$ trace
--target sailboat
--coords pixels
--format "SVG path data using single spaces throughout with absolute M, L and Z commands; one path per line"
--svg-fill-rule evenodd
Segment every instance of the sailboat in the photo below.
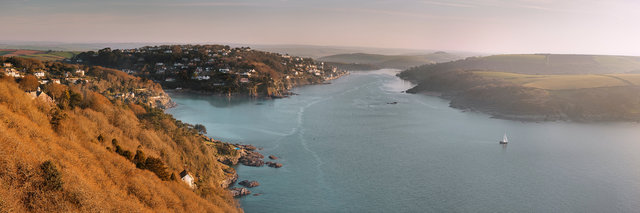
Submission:
M 508 144 L 508 139 L 506 133 L 505 133 L 502 140 L 498 142 L 500 143 L 498 144 Z

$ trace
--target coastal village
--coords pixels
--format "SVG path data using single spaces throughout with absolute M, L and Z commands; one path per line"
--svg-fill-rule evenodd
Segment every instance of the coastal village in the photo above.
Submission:
M 173 106 L 169 96 L 160 89 L 154 87 L 153 82 L 146 82 L 140 79 L 137 80 L 133 77 L 116 70 L 110 70 L 102 68 L 56 62 L 42 62 L 37 60 L 13 57 L 9 58 L 0 58 L 1 64 L 0 71 L 0 75 L 14 78 L 18 82 L 27 78 L 36 79 L 38 84 L 34 87 L 32 96 L 38 97 L 41 95 L 47 95 L 43 89 L 52 85 L 58 85 L 84 87 L 92 87 L 96 89 L 103 95 L 112 100 L 119 100 L 124 102 L 139 103 L 143 103 L 152 107 L 167 108 Z M 87 69 L 92 69 L 93 72 L 88 73 Z
M 221 45 L 166 45 L 162 46 L 149 46 L 132 49 L 114 50 L 106 48 L 96 52 L 92 51 L 79 54 L 75 57 L 66 61 L 70 63 L 96 65 L 119 69 L 133 75 L 150 79 L 163 85 L 165 89 L 192 90 L 205 93 L 232 95 L 243 95 L 263 97 L 280 97 L 288 95 L 288 90 L 297 85 L 314 84 L 320 83 L 340 77 L 347 73 L 332 66 L 325 65 L 324 62 L 317 62 L 312 59 L 253 50 L 248 47 L 241 47 L 233 48 Z

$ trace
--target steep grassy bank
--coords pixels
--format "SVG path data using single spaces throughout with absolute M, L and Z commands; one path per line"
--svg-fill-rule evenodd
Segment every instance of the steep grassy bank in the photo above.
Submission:
M 139 105 L 134 102 L 126 103 L 118 99 L 110 99 L 87 87 L 71 84 L 62 89 L 63 94 L 72 94 L 70 100 L 68 95 L 53 96 L 54 103 L 42 98 L 33 98 L 25 92 L 24 84 L 18 84 L 12 77 L 3 77 L 0 82 L 0 212 L 71 212 L 75 211 L 92 212 L 240 212 L 238 205 L 222 186 L 234 172 L 232 168 L 217 161 L 230 153 L 226 146 L 209 146 L 193 127 L 176 120 L 158 109 Z M 186 168 L 196 179 L 196 189 L 192 189 L 180 180 L 177 174 Z

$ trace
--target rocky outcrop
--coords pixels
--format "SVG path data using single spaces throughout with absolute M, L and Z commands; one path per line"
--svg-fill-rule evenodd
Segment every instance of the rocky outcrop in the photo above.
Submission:
M 255 151 L 257 148 L 255 146 L 251 145 L 245 145 L 235 144 L 236 146 L 245 150 L 251 151 Z
M 148 105 L 149 103 L 152 107 L 156 107 L 162 109 L 168 109 L 176 106 L 177 104 L 171 100 L 170 96 L 169 95 L 165 93 L 164 93 L 159 94 L 159 95 L 151 97 L 148 98 Z
M 269 155 L 268 158 L 273 160 L 277 160 L 279 158 L 273 155 Z
M 234 171 L 231 173 L 226 173 L 226 176 L 224 180 L 220 184 L 222 188 L 228 188 L 231 184 L 235 183 L 238 179 L 238 174 Z
M 255 181 L 244 180 L 240 182 L 237 184 L 244 186 L 248 188 L 251 188 L 256 187 L 260 185 L 259 182 Z
M 266 164 L 270 167 L 276 168 L 280 168 L 284 165 L 283 164 L 269 161 L 269 162 L 264 163 Z
M 264 157 L 263 155 L 257 152 L 245 150 L 245 154 L 240 157 L 239 162 L 244 165 L 247 166 L 249 166 L 260 167 L 264 165 L 264 161 L 262 160 Z
M 240 187 L 238 189 L 237 187 L 235 188 L 229 189 L 232 191 L 230 191 L 233 197 L 238 197 L 247 195 L 251 194 L 251 190 L 250 192 L 248 189 Z

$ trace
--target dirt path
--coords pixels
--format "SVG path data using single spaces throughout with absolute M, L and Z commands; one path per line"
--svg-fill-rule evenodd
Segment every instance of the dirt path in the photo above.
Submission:
M 608 77 L 616 79 L 621 81 L 625 83 L 630 86 L 635 86 L 635 84 L 634 83 L 622 78 L 615 76 L 608 75 L 604 74 L 599 75 L 601 76 Z

